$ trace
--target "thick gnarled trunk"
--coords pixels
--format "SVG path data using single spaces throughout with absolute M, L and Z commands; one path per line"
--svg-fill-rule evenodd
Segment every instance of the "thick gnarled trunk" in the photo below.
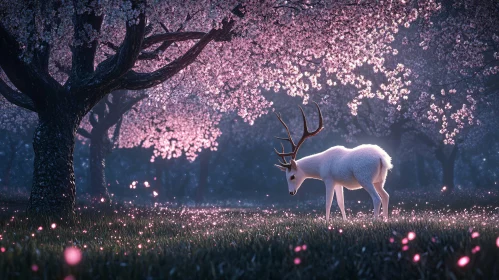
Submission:
M 34 154 L 34 167 L 33 182 L 28 209 L 28 214 L 34 218 L 42 218 L 41 222 L 47 222 L 64 223 L 71 222 L 74 218 L 74 208 L 76 191 L 75 186 L 75 180 L 73 164 L 73 156 L 76 130 L 82 118 L 68 106 L 58 106 L 49 112 L 39 113 L 39 123 L 35 131 L 33 142 Z
M 109 201 L 110 197 L 107 186 L 105 174 L 105 164 L 106 158 L 110 151 L 109 142 L 108 136 L 106 135 L 107 131 L 104 133 L 99 132 L 97 133 L 93 132 L 90 144 L 90 167 L 89 165 L 90 179 L 88 192 L 92 197 L 102 201 L 103 198 L 105 201 Z

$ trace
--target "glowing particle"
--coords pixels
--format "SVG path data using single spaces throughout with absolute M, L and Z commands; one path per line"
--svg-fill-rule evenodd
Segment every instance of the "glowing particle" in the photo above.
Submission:
M 342 233 L 344 231 L 341 229 L 339 229 L 339 233 Z
M 305 250 L 303 251 L 307 250 L 307 245 L 302 245 L 302 250 Z
M 32 271 L 37 272 L 39 268 L 36 264 L 33 264 L 31 267 Z
M 55 229 L 56 228 L 56 224 L 54 223 L 52 223 L 51 226 L 52 229 Z
M 65 277 L 64 280 L 74 280 L 77 278 L 73 277 L 75 276 L 69 275 Z
M 145 187 L 148 188 L 150 187 L 150 185 L 148 181 L 145 181 L 144 184 Z
M 499 247 L 499 236 L 496 240 L 496 246 Z
M 403 238 L 402 240 L 402 244 L 407 244 L 408 242 L 408 238 Z
M 407 251 L 409 248 L 409 246 L 408 245 L 404 245 L 402 248 L 403 251 Z
M 105 202 L 105 199 L 103 198 L 100 199 L 101 202 Z
M 395 241 L 393 237 L 390 237 L 389 240 L 390 243 L 394 243 L 394 241 Z
M 0 252 L 4 253 L 6 251 L 5 247 L 1 247 L 0 250 Z
M 480 236 L 481 235 L 477 232 L 473 232 L 471 235 L 472 238 L 476 238 Z
M 443 186 L 442 191 L 443 192 L 447 190 L 447 187 L 445 186 Z
M 38 231 L 42 231 L 43 229 L 43 227 L 41 225 L 39 228 L 38 226 Z
M 155 197 L 159 195 L 156 191 L 153 191 L 153 196 Z
M 301 249 L 301 246 L 296 246 L 298 247 L 295 247 L 294 251 L 297 252 L 301 251 L 302 247 Z
M 301 259 L 297 257 L 297 258 L 294 259 L 294 263 L 295 265 L 299 265 L 301 263 Z
M 69 247 L 64 250 L 64 255 L 66 262 L 70 265 L 74 265 L 78 264 L 81 261 L 82 257 L 81 251 L 78 248 L 74 247 Z
M 415 254 L 413 257 L 413 261 L 415 262 L 419 262 L 420 260 L 420 255 L 419 254 Z
M 474 254 L 480 251 L 480 246 L 474 246 L 476 247 L 472 248 L 472 253 Z
M 139 243 L 138 248 L 141 249 L 142 247 L 141 243 L 140 245 Z
M 414 240 L 416 236 L 417 235 L 413 232 L 409 232 L 407 237 L 409 241 L 410 240 Z
M 457 263 L 460 267 L 464 267 L 465 266 L 469 263 L 470 259 L 468 256 L 464 256 L 460 258 Z

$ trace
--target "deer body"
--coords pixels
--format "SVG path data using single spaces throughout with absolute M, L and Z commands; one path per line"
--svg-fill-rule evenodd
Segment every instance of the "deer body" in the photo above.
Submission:
M 377 145 L 361 145 L 352 149 L 350 149 L 340 146 L 333 147 L 323 152 L 302 158 L 302 159 L 295 161 L 295 168 L 291 168 L 287 173 L 288 177 L 295 176 L 295 180 L 288 180 L 288 184 L 290 193 L 295 194 L 303 181 L 308 178 L 319 179 L 325 182 L 326 186 L 326 220 L 329 220 L 329 214 L 335 192 L 337 195 L 337 200 L 344 220 L 346 218 L 343 194 L 343 187 L 352 190 L 360 189 L 362 188 L 366 189 L 373 199 L 375 216 L 378 216 L 381 203 L 383 206 L 383 216 L 388 219 L 388 210 L 389 196 L 384 189 L 384 184 L 388 170 L 392 168 L 391 159 L 389 155 Z
M 306 139 L 316 135 L 323 129 L 323 119 L 319 106 L 314 101 L 319 113 L 319 128 L 312 132 L 308 131 L 306 119 L 303 111 L 300 107 L 304 123 L 304 132 L 297 145 L 293 140 L 288 127 L 282 119 L 280 114 L 275 113 L 287 131 L 287 138 L 277 138 L 288 141 L 291 145 L 292 151 L 288 153 L 284 152 L 284 146 L 281 152 L 275 150 L 276 154 L 282 159 L 277 167 L 286 172 L 289 193 L 294 196 L 305 179 L 309 178 L 318 179 L 324 181 L 326 188 L 326 221 L 329 221 L 330 209 L 334 196 L 336 192 L 338 204 L 344 221 L 346 217 L 344 206 L 343 187 L 353 190 L 363 188 L 369 193 L 373 201 L 375 220 L 379 215 L 380 208 L 383 204 L 383 217 L 388 220 L 388 214 L 389 194 L 383 189 L 388 170 L 392 168 L 391 158 L 383 149 L 376 145 L 363 145 L 350 149 L 340 146 L 333 147 L 323 152 L 295 160 L 297 151 Z M 291 156 L 291 161 L 287 162 L 285 157 Z

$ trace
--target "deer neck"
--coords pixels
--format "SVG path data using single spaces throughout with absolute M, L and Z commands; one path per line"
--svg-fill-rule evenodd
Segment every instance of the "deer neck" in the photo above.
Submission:
M 307 178 L 320 179 L 321 179 L 320 173 L 320 169 L 322 161 L 319 155 L 315 153 L 315 155 L 308 156 L 301 159 L 297 161 L 299 167 L 303 172 Z

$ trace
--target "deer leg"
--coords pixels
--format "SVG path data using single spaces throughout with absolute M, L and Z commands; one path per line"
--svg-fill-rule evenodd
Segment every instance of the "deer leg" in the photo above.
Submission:
M 381 181 L 383 182 L 375 183 L 374 185 L 377 192 L 381 197 L 382 202 L 383 214 L 383 219 L 388 220 L 388 216 L 389 210 L 388 212 L 389 202 L 389 195 L 384 189 L 384 185 L 385 181 Z
M 327 181 L 325 182 L 326 188 L 326 223 L 330 222 L 329 221 L 330 211 L 334 195 L 334 185 L 331 181 Z
M 381 203 L 381 199 L 379 194 L 377 193 L 375 188 L 372 182 L 368 181 L 364 182 L 359 182 L 364 189 L 368 192 L 371 197 L 373 201 L 374 209 L 374 219 L 378 219 Z
M 344 221 L 346 221 L 345 207 L 344 206 L 343 186 L 339 185 L 335 186 L 335 191 L 339 208 L 340 208 L 341 213 Z

